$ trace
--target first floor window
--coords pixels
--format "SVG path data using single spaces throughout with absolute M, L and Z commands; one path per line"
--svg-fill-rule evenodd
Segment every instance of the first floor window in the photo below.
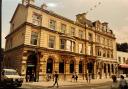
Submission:
M 60 42 L 60 47 L 61 49 L 65 49 L 66 41 L 65 39 L 61 39 Z
M 79 53 L 83 53 L 83 44 L 81 44 L 83 43 L 79 44 Z
M 54 48 L 55 44 L 55 36 L 49 36 L 49 46 L 50 48 Z
M 37 45 L 38 39 L 38 33 L 36 32 L 32 32 L 31 35 L 31 44 L 33 45 Z

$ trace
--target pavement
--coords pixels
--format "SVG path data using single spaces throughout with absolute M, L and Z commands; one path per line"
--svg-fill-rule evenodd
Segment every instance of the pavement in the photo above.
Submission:
M 80 86 L 85 85 L 89 86 L 93 85 L 102 84 L 107 82 L 111 82 L 113 81 L 109 78 L 110 79 L 95 79 L 91 80 L 91 81 L 90 85 L 89 82 L 88 84 L 86 80 L 78 80 L 77 82 L 73 81 L 72 82 L 70 81 L 61 81 L 63 80 L 58 81 L 59 85 L 59 86 L 64 87 L 69 86 L 67 87 L 72 86 Z M 30 86 L 43 87 L 52 87 L 52 86 L 54 83 L 54 81 L 50 81 L 46 82 L 45 81 L 41 82 L 25 82 L 24 81 L 23 86 Z

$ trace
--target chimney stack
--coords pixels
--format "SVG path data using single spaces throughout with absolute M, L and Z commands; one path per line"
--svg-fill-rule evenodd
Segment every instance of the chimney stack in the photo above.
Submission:
M 22 3 L 23 5 L 34 4 L 35 0 L 22 0 Z
M 48 7 L 44 2 L 41 6 L 41 8 L 47 10 L 47 6 Z

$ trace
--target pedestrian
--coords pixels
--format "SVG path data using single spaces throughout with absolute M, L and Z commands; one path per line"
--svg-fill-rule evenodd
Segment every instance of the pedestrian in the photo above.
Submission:
M 75 71 L 75 75 L 74 78 L 77 83 L 78 77 L 78 76 L 76 72 Z
M 30 75 L 28 73 L 26 76 L 26 82 L 29 82 L 30 80 Z
M 92 82 L 91 81 L 91 74 L 89 72 L 88 79 L 88 83 Z
M 120 76 L 119 86 L 120 88 L 118 89 L 128 89 L 127 85 L 127 81 L 125 80 L 123 75 Z
M 112 79 L 113 81 L 111 87 L 111 89 L 119 89 L 119 82 L 117 81 L 117 77 L 114 75 L 112 75 Z
M 71 81 L 71 83 L 73 79 L 75 82 L 75 73 L 73 72 Z
M 57 84 L 57 89 L 59 87 L 58 84 L 58 74 L 56 70 L 54 76 L 54 81 L 55 81 L 53 85 L 54 88 L 55 84 Z

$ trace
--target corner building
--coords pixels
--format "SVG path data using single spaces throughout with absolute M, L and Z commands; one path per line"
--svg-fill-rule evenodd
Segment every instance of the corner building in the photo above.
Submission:
M 79 79 L 86 79 L 86 75 L 91 74 L 92 79 L 101 78 L 107 78 L 111 76 L 112 74 L 116 74 L 117 73 L 116 50 L 116 43 L 115 41 L 116 39 L 113 33 L 109 28 L 107 23 L 106 22 L 102 23 L 99 21 L 92 22 L 86 18 L 86 13 L 84 13 L 76 15 L 76 21 L 73 21 L 69 19 L 50 11 L 45 8 L 46 5 L 44 4 L 40 7 L 34 5 L 34 0 L 23 0 L 23 3 L 18 5 L 10 22 L 10 32 L 6 37 L 6 50 L 5 55 L 4 64 L 6 68 L 13 68 L 17 69 L 20 74 L 25 78 L 28 73 L 28 71 L 30 75 L 33 71 L 36 77 L 35 76 L 36 81 L 42 81 L 47 79 L 48 74 L 52 76 L 52 75 L 56 70 L 59 74 L 59 78 L 62 80 L 70 80 L 73 72 L 77 72 Z M 28 1 L 30 2 L 25 2 Z

